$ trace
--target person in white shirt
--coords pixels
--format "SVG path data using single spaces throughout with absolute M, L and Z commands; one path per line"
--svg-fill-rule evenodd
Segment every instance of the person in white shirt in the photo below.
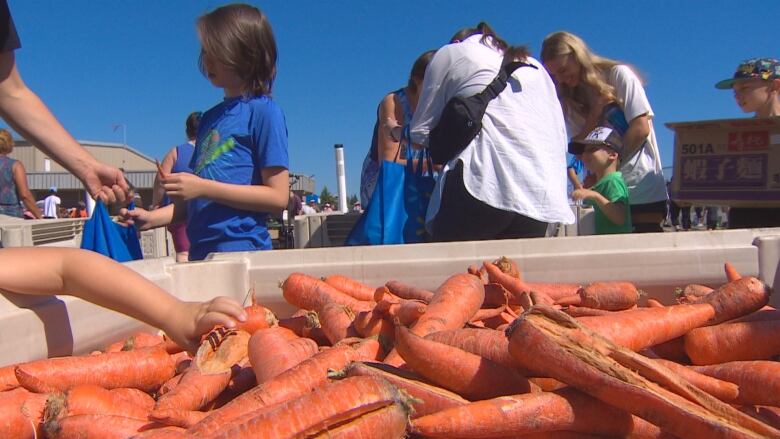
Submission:
M 49 191 L 50 194 L 46 197 L 44 201 L 44 205 L 43 214 L 44 218 L 58 218 L 58 208 L 61 203 L 61 199 L 56 195 L 57 191 L 57 187 L 52 187 Z
M 556 83 L 563 108 L 569 137 L 575 142 L 583 138 L 597 126 L 606 125 L 614 128 L 622 134 L 624 150 L 619 170 L 629 189 L 629 201 L 634 232 L 662 232 L 661 223 L 666 216 L 668 198 L 660 155 L 652 122 L 654 114 L 647 97 L 641 80 L 631 68 L 616 61 L 594 54 L 581 38 L 567 32 L 556 32 L 546 37 L 542 45 L 541 58 Z
M 574 219 L 566 194 L 566 134 L 563 116 L 552 79 L 538 61 L 528 56 L 525 48 L 514 48 L 498 37 L 486 23 L 479 23 L 477 27 L 460 30 L 448 44 L 437 51 L 427 69 L 417 109 L 412 119 L 411 138 L 414 144 L 428 146 L 430 132 L 437 124 L 446 103 L 454 96 L 470 96 L 482 91 L 498 74 L 505 53 L 512 58 L 524 61 L 532 66 L 518 68 L 509 79 L 507 88 L 489 104 L 482 120 L 482 130 L 465 149 L 444 166 L 436 183 L 426 217 L 426 225 L 434 241 L 453 241 L 544 237 L 549 223 L 573 223 Z

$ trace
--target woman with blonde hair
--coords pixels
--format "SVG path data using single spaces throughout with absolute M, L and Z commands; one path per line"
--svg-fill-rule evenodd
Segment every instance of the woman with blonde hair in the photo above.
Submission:
M 28 187 L 26 172 L 23 164 L 19 161 L 13 159 L 7 156 L 13 151 L 14 143 L 12 136 L 8 130 L 0 129 L 0 214 L 23 218 L 23 211 L 20 205 L 21 200 L 24 205 L 36 219 L 42 218 L 42 214 L 35 202 L 35 200 Z
M 629 189 L 629 200 L 635 232 L 662 232 L 660 224 L 666 215 L 667 194 L 660 156 L 652 121 L 654 114 L 646 95 L 642 81 L 632 68 L 620 62 L 594 54 L 582 39 L 568 32 L 557 32 L 547 36 L 543 42 L 541 54 L 542 61 L 554 80 L 563 109 L 569 137 L 572 141 L 569 152 L 576 155 L 582 154 L 578 142 L 598 126 L 608 126 L 618 131 L 623 139 L 624 150 L 619 169 Z

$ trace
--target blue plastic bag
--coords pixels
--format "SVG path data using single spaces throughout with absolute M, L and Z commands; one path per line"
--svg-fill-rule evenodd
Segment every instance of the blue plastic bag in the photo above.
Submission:
M 119 262 L 125 262 L 144 258 L 135 225 L 125 227 L 112 221 L 105 206 L 102 201 L 98 201 L 96 205 L 91 218 L 85 222 L 83 229 L 81 247 L 83 249 L 91 250 L 109 257 Z M 134 207 L 131 202 L 130 209 Z
M 427 237 L 425 230 L 425 216 L 435 182 L 432 172 L 432 162 L 427 149 L 414 153 L 410 144 L 407 148 L 407 166 L 388 160 L 382 162 L 375 189 L 368 206 L 347 237 L 345 245 L 371 245 L 413 243 L 424 242 Z M 414 167 L 413 160 L 417 160 L 418 166 Z M 427 170 L 423 171 L 423 164 L 427 164 Z

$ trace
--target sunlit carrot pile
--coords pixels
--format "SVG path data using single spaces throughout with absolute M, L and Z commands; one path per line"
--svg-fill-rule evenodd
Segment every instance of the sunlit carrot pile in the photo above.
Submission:
M 388 438 L 419 437 L 468 438 L 576 438 L 607 437 L 658 438 L 743 438 L 780 437 L 780 343 L 780 311 L 767 306 L 770 290 L 755 277 L 742 277 L 727 262 L 723 285 L 714 289 L 700 285 L 682 286 L 677 293 L 678 303 L 666 305 L 645 296 L 630 282 L 597 282 L 586 285 L 527 282 L 515 262 L 504 258 L 452 274 L 433 292 L 392 280 L 377 288 L 335 274 L 322 279 L 295 272 L 281 283 L 283 297 L 300 311 L 281 319 L 256 302 L 247 308 L 251 318 L 235 329 L 216 328 L 207 336 L 193 358 L 162 337 L 142 333 L 88 356 L 51 359 L 0 367 L 0 437 L 97 438 Z

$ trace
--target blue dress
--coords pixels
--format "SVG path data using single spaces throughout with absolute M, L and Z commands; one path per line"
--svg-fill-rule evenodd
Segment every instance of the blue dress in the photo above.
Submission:
M 0 156 L 0 214 L 23 218 L 23 211 L 20 205 L 16 186 L 13 177 L 13 166 L 17 161 L 6 156 Z

